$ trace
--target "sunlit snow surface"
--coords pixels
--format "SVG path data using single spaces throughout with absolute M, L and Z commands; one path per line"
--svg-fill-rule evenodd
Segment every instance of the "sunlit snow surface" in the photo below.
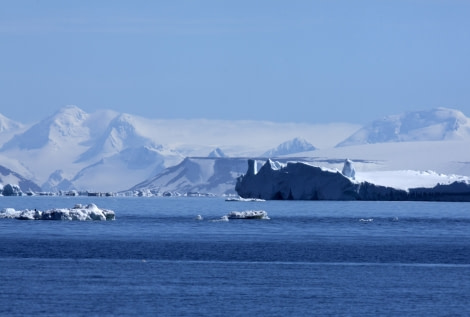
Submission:
M 465 182 L 470 183 L 470 177 L 458 175 L 451 175 L 439 174 L 433 171 L 397 170 L 399 171 L 373 171 L 357 173 L 355 179 L 359 182 L 366 181 L 373 184 L 391 187 L 406 190 L 413 188 L 423 187 L 430 188 L 440 184 L 444 185 L 456 182 Z
M 77 221 L 98 220 L 98 221 L 115 220 L 115 214 L 113 210 L 101 209 L 94 204 L 89 204 L 83 207 L 80 203 L 71 208 L 56 208 L 44 211 L 25 209 L 27 210 L 16 210 L 13 208 L 5 208 L 0 211 L 0 218 L 9 218 L 23 220 L 73 220 Z

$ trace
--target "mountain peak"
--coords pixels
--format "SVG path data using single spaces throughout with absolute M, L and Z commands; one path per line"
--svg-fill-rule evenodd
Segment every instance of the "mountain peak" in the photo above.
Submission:
M 23 127 L 22 124 L 19 123 L 8 118 L 1 114 L 0 115 L 0 133 L 1 133 L 16 129 L 19 129 Z
M 2 150 L 4 150 L 17 147 L 21 149 L 37 149 L 45 146 L 50 143 L 60 144 L 65 139 L 71 137 L 80 141 L 87 139 L 89 131 L 83 125 L 89 115 L 76 106 L 67 106 L 60 109 L 52 115 L 34 125 L 23 133 L 16 136 L 3 146 Z
M 107 157 L 118 153 L 128 148 L 132 148 L 150 145 L 154 146 L 153 141 L 149 138 L 140 134 L 137 130 L 137 123 L 134 117 L 128 114 L 123 113 L 118 115 L 113 119 L 112 119 L 103 135 L 99 138 L 95 144 L 85 152 L 81 154 L 79 158 L 76 162 L 86 161 L 92 158 L 101 157 Z
M 209 153 L 208 157 L 212 158 L 223 157 L 227 157 L 225 153 L 219 148 L 217 148 L 215 149 Z
M 273 149 L 267 151 L 261 156 L 270 157 L 288 155 L 303 152 L 317 150 L 313 145 L 303 138 L 297 137 L 282 143 L 277 147 Z
M 336 147 L 365 144 L 392 142 L 431 141 L 458 139 L 470 137 L 470 120 L 461 111 L 441 107 L 426 111 L 418 111 L 408 112 L 397 115 L 391 115 L 374 121 L 359 130 L 348 138 L 337 145 Z

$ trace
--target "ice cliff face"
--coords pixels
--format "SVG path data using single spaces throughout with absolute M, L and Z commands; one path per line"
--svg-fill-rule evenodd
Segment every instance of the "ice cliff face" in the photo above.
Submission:
M 269 200 L 403 200 L 458 201 L 470 201 L 470 184 L 467 182 L 453 183 L 449 185 L 440 185 L 430 188 L 414 188 L 407 191 L 390 187 L 377 185 L 367 182 L 356 182 L 350 176 L 353 169 L 351 162 L 347 161 L 343 169 L 349 176 L 344 175 L 338 171 L 321 168 L 304 163 L 288 163 L 284 166 L 278 166 L 269 159 L 257 173 L 253 170 L 255 164 L 250 159 L 248 172 L 243 176 L 239 177 L 235 189 L 242 198 L 257 198 Z

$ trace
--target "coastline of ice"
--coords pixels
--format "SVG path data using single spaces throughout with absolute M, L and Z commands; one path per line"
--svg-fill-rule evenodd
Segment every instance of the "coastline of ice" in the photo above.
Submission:
M 115 214 L 113 210 L 101 209 L 92 203 L 85 206 L 78 204 L 71 208 L 56 208 L 44 211 L 25 209 L 27 210 L 16 210 L 13 208 L 5 208 L 0 211 L 0 219 L 5 218 L 23 220 L 58 220 L 81 221 L 87 221 L 91 220 L 96 221 L 102 221 L 115 220 Z
M 248 160 L 248 169 L 246 173 L 238 178 L 235 189 L 240 196 L 246 199 L 254 198 L 270 200 L 364 200 L 387 201 L 453 201 L 466 202 L 470 201 L 470 177 L 465 176 L 440 174 L 430 171 L 403 171 L 359 172 L 355 169 L 351 160 L 346 160 L 342 171 L 316 166 L 302 162 L 289 162 L 284 166 L 279 167 L 269 158 L 264 165 L 257 171 L 254 160 Z

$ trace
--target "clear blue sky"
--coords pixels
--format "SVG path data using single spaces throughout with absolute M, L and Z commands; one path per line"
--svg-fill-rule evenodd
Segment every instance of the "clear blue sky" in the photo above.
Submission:
M 366 123 L 385 115 L 444 106 L 459 109 L 470 117 L 470 1 L 434 0 L 382 1 L 254 1 L 31 1 L 1 1 L 0 23 L 0 113 L 23 122 L 38 121 L 65 105 L 74 104 L 88 112 L 98 109 L 108 109 L 155 118 L 258 119 L 263 120 L 318 123 L 339 122 Z

